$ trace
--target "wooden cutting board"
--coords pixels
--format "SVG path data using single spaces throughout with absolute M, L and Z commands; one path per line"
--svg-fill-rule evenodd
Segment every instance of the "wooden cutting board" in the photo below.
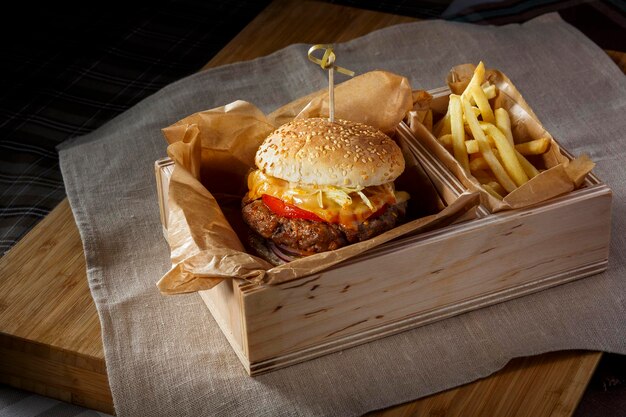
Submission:
M 64 200 L 0 260 L 0 382 L 79 405 L 114 414 L 112 398 L 108 384 L 98 316 L 87 283 L 85 261 L 80 238 L 68 202 Z M 570 416 L 575 409 L 601 357 L 600 352 L 566 351 L 513 360 L 502 370 L 484 379 L 412 402 L 369 414 L 373 416 L 546 416 Z M 343 42 L 383 27 L 415 20 L 410 18 L 311 1 L 275 0 L 207 64 L 206 68 L 262 56 L 294 43 Z M 623 61 L 623 54 L 616 54 L 614 59 Z

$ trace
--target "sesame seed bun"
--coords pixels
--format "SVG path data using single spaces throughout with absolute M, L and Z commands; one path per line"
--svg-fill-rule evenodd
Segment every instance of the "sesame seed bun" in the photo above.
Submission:
M 393 181 L 404 171 L 405 163 L 401 150 L 391 138 L 375 128 L 361 123 L 336 119 L 332 123 L 326 118 L 297 119 L 282 126 L 272 133 L 261 145 L 256 153 L 255 162 L 258 168 L 267 174 L 291 182 L 318 185 L 329 185 L 343 187 L 364 187 L 378 185 Z

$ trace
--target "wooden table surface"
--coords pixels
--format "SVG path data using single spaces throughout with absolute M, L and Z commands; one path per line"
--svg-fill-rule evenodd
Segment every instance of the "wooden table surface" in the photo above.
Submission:
M 99 319 L 86 279 L 86 266 L 80 238 L 68 201 L 64 200 L 0 260 L 0 382 L 65 401 L 110 413 L 114 412 L 106 371 Z M 504 369 L 484 379 L 412 402 L 369 414 L 373 416 L 570 416 L 575 409 L 601 357 L 599 352 L 563 351 L 512 360 Z M 346 41 L 383 27 L 415 20 L 411 18 L 310 1 L 276 0 L 207 64 L 206 68 L 262 56 L 294 43 L 310 44 Z M 612 59 L 624 65 L 624 54 L 611 52 Z

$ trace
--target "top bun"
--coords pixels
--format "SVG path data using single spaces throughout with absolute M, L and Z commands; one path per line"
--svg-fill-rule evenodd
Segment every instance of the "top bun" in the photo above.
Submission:
M 283 125 L 267 137 L 256 153 L 255 162 L 258 168 L 268 175 L 291 182 L 318 185 L 327 185 L 343 187 L 364 187 L 378 185 L 393 181 L 404 171 L 405 163 L 401 150 L 392 139 L 377 129 L 361 123 L 337 119 L 333 123 L 325 118 L 296 119 Z

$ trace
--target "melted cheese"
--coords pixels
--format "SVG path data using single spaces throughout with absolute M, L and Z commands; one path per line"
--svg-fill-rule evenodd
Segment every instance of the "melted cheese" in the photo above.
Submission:
M 261 198 L 263 194 L 267 194 L 315 214 L 324 220 L 331 223 L 338 223 L 347 228 L 355 228 L 362 222 L 386 204 L 391 205 L 408 200 L 409 196 L 406 192 L 396 192 L 392 182 L 381 185 L 362 188 L 343 188 L 331 186 L 322 186 L 295 184 L 265 174 L 257 169 L 248 176 L 248 198 L 252 200 Z

